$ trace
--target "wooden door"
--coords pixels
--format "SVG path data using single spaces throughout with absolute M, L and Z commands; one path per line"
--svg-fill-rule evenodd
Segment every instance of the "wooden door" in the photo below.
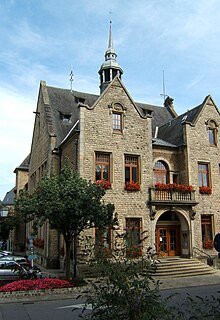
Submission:
M 175 256 L 180 254 L 180 250 L 179 246 L 180 242 L 180 230 L 179 226 L 158 226 L 156 229 L 156 248 L 157 252 L 159 255 L 168 256 Z

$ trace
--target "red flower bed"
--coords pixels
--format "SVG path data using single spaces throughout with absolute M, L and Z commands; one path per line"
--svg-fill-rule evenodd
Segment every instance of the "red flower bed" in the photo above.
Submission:
M 191 185 L 187 185 L 175 184 L 176 183 L 170 184 L 164 184 L 158 183 L 155 185 L 155 189 L 159 191 L 172 191 L 185 192 L 189 192 L 193 191 L 193 187 Z
M 133 182 L 126 182 L 125 186 L 125 190 L 130 191 L 138 191 L 140 190 L 140 186 L 139 182 L 135 182 L 131 181 Z
M 12 282 L 1 287 L 0 288 L 0 292 L 4 292 L 21 291 L 36 290 L 49 289 L 62 288 L 73 287 L 73 286 L 69 281 L 65 280 L 56 279 L 50 278 L 43 278 L 45 279 L 27 280 L 20 280 Z
M 95 183 L 95 184 L 100 186 L 102 188 L 106 189 L 110 189 L 111 187 L 111 183 L 109 181 L 103 180 L 97 180 Z

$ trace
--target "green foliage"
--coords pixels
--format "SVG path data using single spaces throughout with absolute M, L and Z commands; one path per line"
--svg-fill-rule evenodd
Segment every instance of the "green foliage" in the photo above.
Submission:
M 2 217 L 0 220 L 0 240 L 4 242 L 6 242 L 8 240 L 10 231 L 14 229 L 16 225 L 16 221 L 15 217 L 9 215 L 6 217 Z
M 126 234 L 121 235 L 117 234 L 111 250 L 108 250 L 107 255 L 105 248 L 99 248 L 99 254 L 91 257 L 92 264 L 97 276 L 95 280 L 91 281 L 92 289 L 87 292 L 88 295 L 86 305 L 92 305 L 92 311 L 88 314 L 84 314 L 86 308 L 82 311 L 81 318 L 94 320 L 110 320 L 114 319 L 123 320 L 181 320 L 220 319 L 220 298 L 214 296 L 202 298 L 200 297 L 192 297 L 189 295 L 185 298 L 177 294 L 173 294 L 164 299 L 160 292 L 160 283 L 155 281 L 153 276 L 155 269 L 154 255 L 149 247 L 141 256 L 134 258 L 127 254 L 126 245 Z M 89 253 L 94 251 L 94 247 L 91 251 L 91 244 L 88 239 L 86 249 Z
M 70 253 L 70 246 L 73 240 L 77 243 L 77 236 L 84 230 L 93 227 L 101 227 L 114 224 L 117 219 L 113 216 L 115 208 L 112 203 L 104 204 L 103 197 L 105 194 L 105 190 L 96 185 L 81 178 L 77 172 L 72 170 L 69 165 L 65 165 L 59 176 L 46 177 L 40 181 L 34 193 L 31 196 L 23 192 L 16 202 L 16 210 L 22 219 L 27 221 L 32 220 L 38 225 L 42 225 L 44 221 L 48 220 L 50 224 L 51 229 L 56 229 L 58 233 L 63 234 L 66 245 L 66 256 L 67 276 L 69 279 Z M 75 252 L 74 260 L 76 265 L 77 256 Z M 75 251 L 77 250 L 77 246 L 75 245 Z
M 106 255 L 106 250 L 100 250 L 98 255 L 92 261 L 95 268 L 98 273 L 96 282 L 92 282 L 94 291 L 88 297 L 87 303 L 92 305 L 93 309 L 90 315 L 91 319 L 104 320 L 102 319 L 135 320 L 166 319 L 168 312 L 166 307 L 159 294 L 159 283 L 154 281 L 152 275 L 155 269 L 155 264 L 151 256 L 151 249 L 149 248 L 144 255 L 134 259 L 127 255 L 126 244 L 126 234 L 121 235 L 117 233 L 111 254 Z M 85 319 L 88 315 L 82 315 Z

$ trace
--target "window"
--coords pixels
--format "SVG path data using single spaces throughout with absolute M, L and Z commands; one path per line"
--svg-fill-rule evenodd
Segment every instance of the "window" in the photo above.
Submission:
M 217 144 L 217 127 L 215 121 L 211 120 L 209 120 L 207 124 L 208 128 L 208 137 L 210 145 L 216 146 Z
M 96 228 L 95 233 L 95 240 L 96 246 L 101 246 L 106 248 L 110 248 L 111 246 L 111 232 L 110 228 L 100 229 Z
M 126 155 L 125 158 L 125 183 L 134 182 L 139 182 L 139 161 L 138 156 L 130 156 Z
M 122 113 L 113 112 L 112 115 L 112 127 L 114 131 L 122 132 Z
M 168 183 L 167 175 L 168 173 L 167 169 L 165 165 L 162 161 L 157 161 L 154 165 L 154 184 L 155 184 L 159 183 L 164 184 Z
M 127 255 L 131 257 L 136 257 L 142 254 L 141 247 L 141 219 L 139 218 L 127 218 L 126 221 L 126 239 Z
M 216 138 L 215 129 L 209 128 L 208 131 L 209 143 L 212 145 L 216 145 Z
M 207 186 L 205 187 L 210 186 L 209 179 L 209 168 L 208 164 L 204 163 L 199 163 L 198 166 L 198 175 L 199 183 L 199 187 L 205 186 Z
M 202 240 L 203 248 L 208 249 L 212 249 L 213 247 L 213 238 L 212 221 L 212 216 L 210 215 L 201 215 L 201 220 L 202 236 Z
M 96 166 L 95 177 L 96 181 L 99 180 L 105 180 L 110 182 L 110 154 L 104 153 L 96 153 Z

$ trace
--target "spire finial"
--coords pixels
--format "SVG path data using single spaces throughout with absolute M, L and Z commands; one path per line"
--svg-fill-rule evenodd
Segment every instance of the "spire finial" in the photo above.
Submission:
M 109 43 L 108 48 L 110 48 L 108 49 L 113 48 L 112 32 L 112 27 L 111 29 L 112 23 L 111 16 L 112 12 L 111 9 L 109 13 L 110 15 L 110 22 L 109 37 Z
M 71 65 L 70 77 L 71 89 L 70 91 L 72 92 L 72 85 L 74 78 L 73 69 Z

